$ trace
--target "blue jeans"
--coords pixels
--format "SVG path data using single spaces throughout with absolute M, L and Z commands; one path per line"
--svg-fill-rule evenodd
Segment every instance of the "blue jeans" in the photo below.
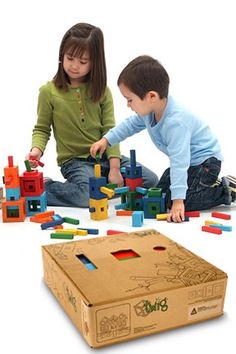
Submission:
M 76 207 L 89 207 L 89 177 L 94 177 L 94 165 L 96 164 L 96 160 L 91 157 L 87 159 L 74 158 L 64 163 L 61 168 L 61 172 L 66 181 L 67 182 L 63 182 L 50 180 L 45 183 L 45 190 L 47 194 L 47 204 L 53 206 Z M 159 178 L 150 170 L 142 165 L 143 187 L 146 188 L 156 187 Z M 109 171 L 109 163 L 108 159 L 104 158 L 100 162 L 102 172 L 101 173 L 102 176 L 108 177 Z M 126 157 L 122 156 L 121 163 L 121 168 L 130 165 L 130 159 Z
M 218 205 L 225 204 L 227 205 L 231 203 L 231 199 L 230 192 L 227 186 L 222 182 L 218 185 L 214 186 L 215 182 L 216 182 L 220 172 L 221 168 L 221 161 L 217 160 L 217 159 L 213 157 L 208 159 L 203 163 L 199 165 L 195 166 L 190 166 L 188 170 L 188 189 L 186 194 L 185 205 L 185 211 L 197 211 L 207 209 L 209 209 Z M 157 186 L 157 187 L 162 188 L 162 191 L 166 193 L 166 200 L 167 208 L 170 209 L 172 204 L 170 186 L 170 168 L 168 168 L 163 174 Z

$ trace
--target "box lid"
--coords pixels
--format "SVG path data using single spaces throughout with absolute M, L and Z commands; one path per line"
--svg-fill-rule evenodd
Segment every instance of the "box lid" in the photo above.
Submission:
M 156 230 L 152 229 L 128 233 L 94 238 L 83 240 L 46 245 L 43 247 L 75 285 L 80 292 L 85 302 L 89 305 L 94 305 L 113 302 L 139 296 L 190 286 L 213 281 L 227 277 L 226 273 L 194 254 L 162 234 Z

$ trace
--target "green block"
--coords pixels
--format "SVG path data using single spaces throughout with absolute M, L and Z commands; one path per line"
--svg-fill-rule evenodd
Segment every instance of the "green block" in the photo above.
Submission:
M 64 222 L 71 224 L 78 225 L 80 222 L 78 219 L 67 217 L 63 217 Z
M 51 233 L 50 235 L 51 239 L 74 239 L 74 234 L 62 233 Z
M 100 162 L 100 154 L 98 150 L 96 153 L 96 154 L 95 158 L 97 163 Z
M 148 197 L 161 197 L 162 195 L 162 189 L 160 188 L 151 188 L 149 189 L 148 190 Z
M 106 185 L 107 188 L 111 189 L 115 190 L 114 189 L 118 187 L 118 185 L 113 183 L 110 183 Z
M 25 160 L 24 162 L 26 167 L 27 172 L 28 172 L 32 171 L 29 160 Z

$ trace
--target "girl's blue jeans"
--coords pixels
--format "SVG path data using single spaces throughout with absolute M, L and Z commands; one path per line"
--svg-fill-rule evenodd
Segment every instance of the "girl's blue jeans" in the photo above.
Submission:
M 47 194 L 47 204 L 53 206 L 76 207 L 89 207 L 89 177 L 94 177 L 94 166 L 97 161 L 90 157 L 87 159 L 74 158 L 64 163 L 61 168 L 61 172 L 66 181 L 64 182 L 49 180 L 45 182 L 45 190 Z M 157 175 L 147 168 L 141 165 L 142 169 L 143 187 L 146 188 L 156 187 L 158 180 Z M 102 176 L 108 177 L 109 171 L 109 162 L 107 158 L 100 160 Z M 130 166 L 130 159 L 122 155 L 121 163 L 121 167 Z

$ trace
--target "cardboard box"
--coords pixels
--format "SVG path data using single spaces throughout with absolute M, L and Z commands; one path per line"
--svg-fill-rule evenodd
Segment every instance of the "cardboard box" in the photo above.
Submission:
M 44 270 L 44 278 L 46 283 L 86 340 L 90 346 L 95 348 L 143 336 L 205 320 L 222 315 L 227 279 L 227 274 L 155 230 L 144 230 L 135 232 L 76 241 L 46 245 L 42 247 Z

